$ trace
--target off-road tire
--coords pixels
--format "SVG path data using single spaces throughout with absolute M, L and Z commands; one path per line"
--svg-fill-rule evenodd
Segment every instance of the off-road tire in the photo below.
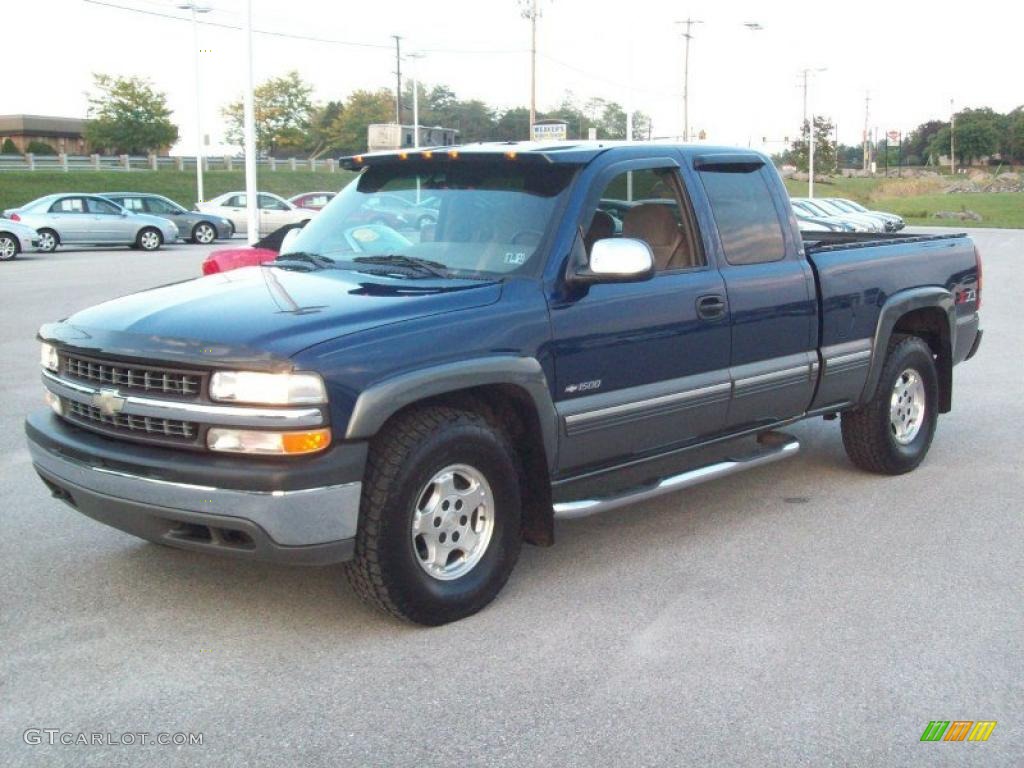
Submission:
M 875 392 L 870 401 L 859 408 L 842 413 L 841 428 L 844 447 L 851 461 L 861 469 L 882 474 L 897 475 L 912 471 L 922 462 L 928 451 L 936 429 L 938 410 L 938 377 L 932 351 L 922 339 L 914 336 L 894 335 L 888 345 L 885 362 Z M 905 445 L 899 443 L 896 438 L 890 416 L 890 406 L 897 380 L 908 370 L 916 371 L 920 376 L 925 390 L 924 418 L 919 430 L 911 442 Z
M 519 461 L 506 435 L 496 422 L 474 412 L 443 406 L 429 406 L 404 413 L 385 425 L 370 447 L 363 488 L 354 559 L 345 565 L 350 585 L 365 602 L 395 616 L 419 624 L 437 626 L 475 614 L 493 600 L 509 578 L 521 549 L 521 510 Z M 425 485 L 439 470 L 454 464 L 472 465 L 485 477 L 493 496 L 493 532 L 481 559 L 466 574 L 445 582 L 429 575 L 419 563 L 411 536 L 414 509 Z

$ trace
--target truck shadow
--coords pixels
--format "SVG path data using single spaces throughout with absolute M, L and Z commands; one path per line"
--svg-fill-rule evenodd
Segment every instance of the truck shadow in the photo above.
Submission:
M 791 514 L 813 514 L 821 482 L 848 482 L 859 473 L 845 460 L 837 427 L 804 423 L 793 429 L 806 448 L 797 458 L 593 518 L 557 523 L 557 544 L 549 550 L 525 546 L 514 574 L 494 607 L 467 621 L 493 621 L 499 612 L 533 612 L 542 604 L 565 601 L 575 607 L 588 592 L 601 599 L 595 585 L 626 578 L 625 590 L 639 589 L 646 576 L 636 566 L 644 559 L 682 558 L 680 568 L 696 568 L 691 558 L 700 551 L 702 539 L 722 537 L 751 524 L 771 524 L 762 518 Z M 108 570 L 132 585 L 132 599 L 148 605 L 156 603 L 198 625 L 246 627 L 262 636 L 312 627 L 337 639 L 390 635 L 419 629 L 367 608 L 350 589 L 342 567 L 287 567 L 167 548 L 126 538 L 126 545 L 111 556 L 93 560 L 93 576 L 102 581 L 112 577 L 95 571 Z M 635 565 L 624 570 L 617 565 L 629 560 Z M 638 580 L 633 588 L 627 580 Z

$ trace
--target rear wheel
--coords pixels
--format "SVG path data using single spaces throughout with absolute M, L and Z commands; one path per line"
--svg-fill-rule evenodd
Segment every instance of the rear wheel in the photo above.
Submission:
M 148 227 L 141 230 L 137 236 L 135 246 L 145 251 L 154 251 L 159 249 L 162 243 L 162 237 L 159 231 L 154 228 Z
M 6 233 L 0 233 L 0 261 L 14 260 L 19 252 L 20 248 L 17 238 Z
M 216 239 L 217 235 L 216 229 L 209 222 L 200 222 L 193 227 L 192 234 L 192 241 L 199 244 L 207 244 L 211 243 Z
M 479 414 L 446 407 L 428 407 L 405 414 L 386 426 L 375 440 L 368 460 L 354 560 L 346 565 L 348 578 L 355 591 L 368 603 L 403 619 L 426 625 L 439 625 L 468 616 L 485 607 L 504 586 L 517 560 L 521 544 L 519 474 L 517 459 L 504 433 Z
M 53 229 L 38 229 L 39 241 L 39 250 L 48 253 L 55 251 L 59 243 L 59 237 Z
M 875 394 L 869 402 L 857 410 L 844 412 L 842 416 L 842 433 L 844 446 L 850 459 L 860 468 L 874 472 L 893 475 L 909 472 L 918 466 L 927 454 L 936 429 L 938 410 L 938 379 L 933 353 L 921 338 L 898 335 L 890 341 L 885 362 Z

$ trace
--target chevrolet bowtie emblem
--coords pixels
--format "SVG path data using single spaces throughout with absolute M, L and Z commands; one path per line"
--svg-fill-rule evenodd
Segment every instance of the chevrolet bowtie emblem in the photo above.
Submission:
M 121 411 L 125 402 L 125 398 L 121 396 L 117 390 L 113 389 L 101 389 L 97 394 L 92 395 L 92 404 L 100 410 L 101 414 L 111 416 Z

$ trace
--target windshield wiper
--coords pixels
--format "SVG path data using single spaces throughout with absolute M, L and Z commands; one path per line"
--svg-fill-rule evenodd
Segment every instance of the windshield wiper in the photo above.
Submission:
M 334 267 L 336 262 L 329 257 L 320 254 L 309 252 L 292 252 L 285 254 L 279 254 L 277 258 L 270 262 L 265 262 L 266 265 L 279 265 L 290 261 L 304 264 L 308 264 L 314 269 L 324 269 Z
M 442 263 L 430 260 L 398 254 L 389 254 L 385 255 L 361 256 L 351 260 L 356 263 L 371 265 L 394 266 L 420 272 L 427 275 L 445 278 L 449 277 L 448 267 Z

